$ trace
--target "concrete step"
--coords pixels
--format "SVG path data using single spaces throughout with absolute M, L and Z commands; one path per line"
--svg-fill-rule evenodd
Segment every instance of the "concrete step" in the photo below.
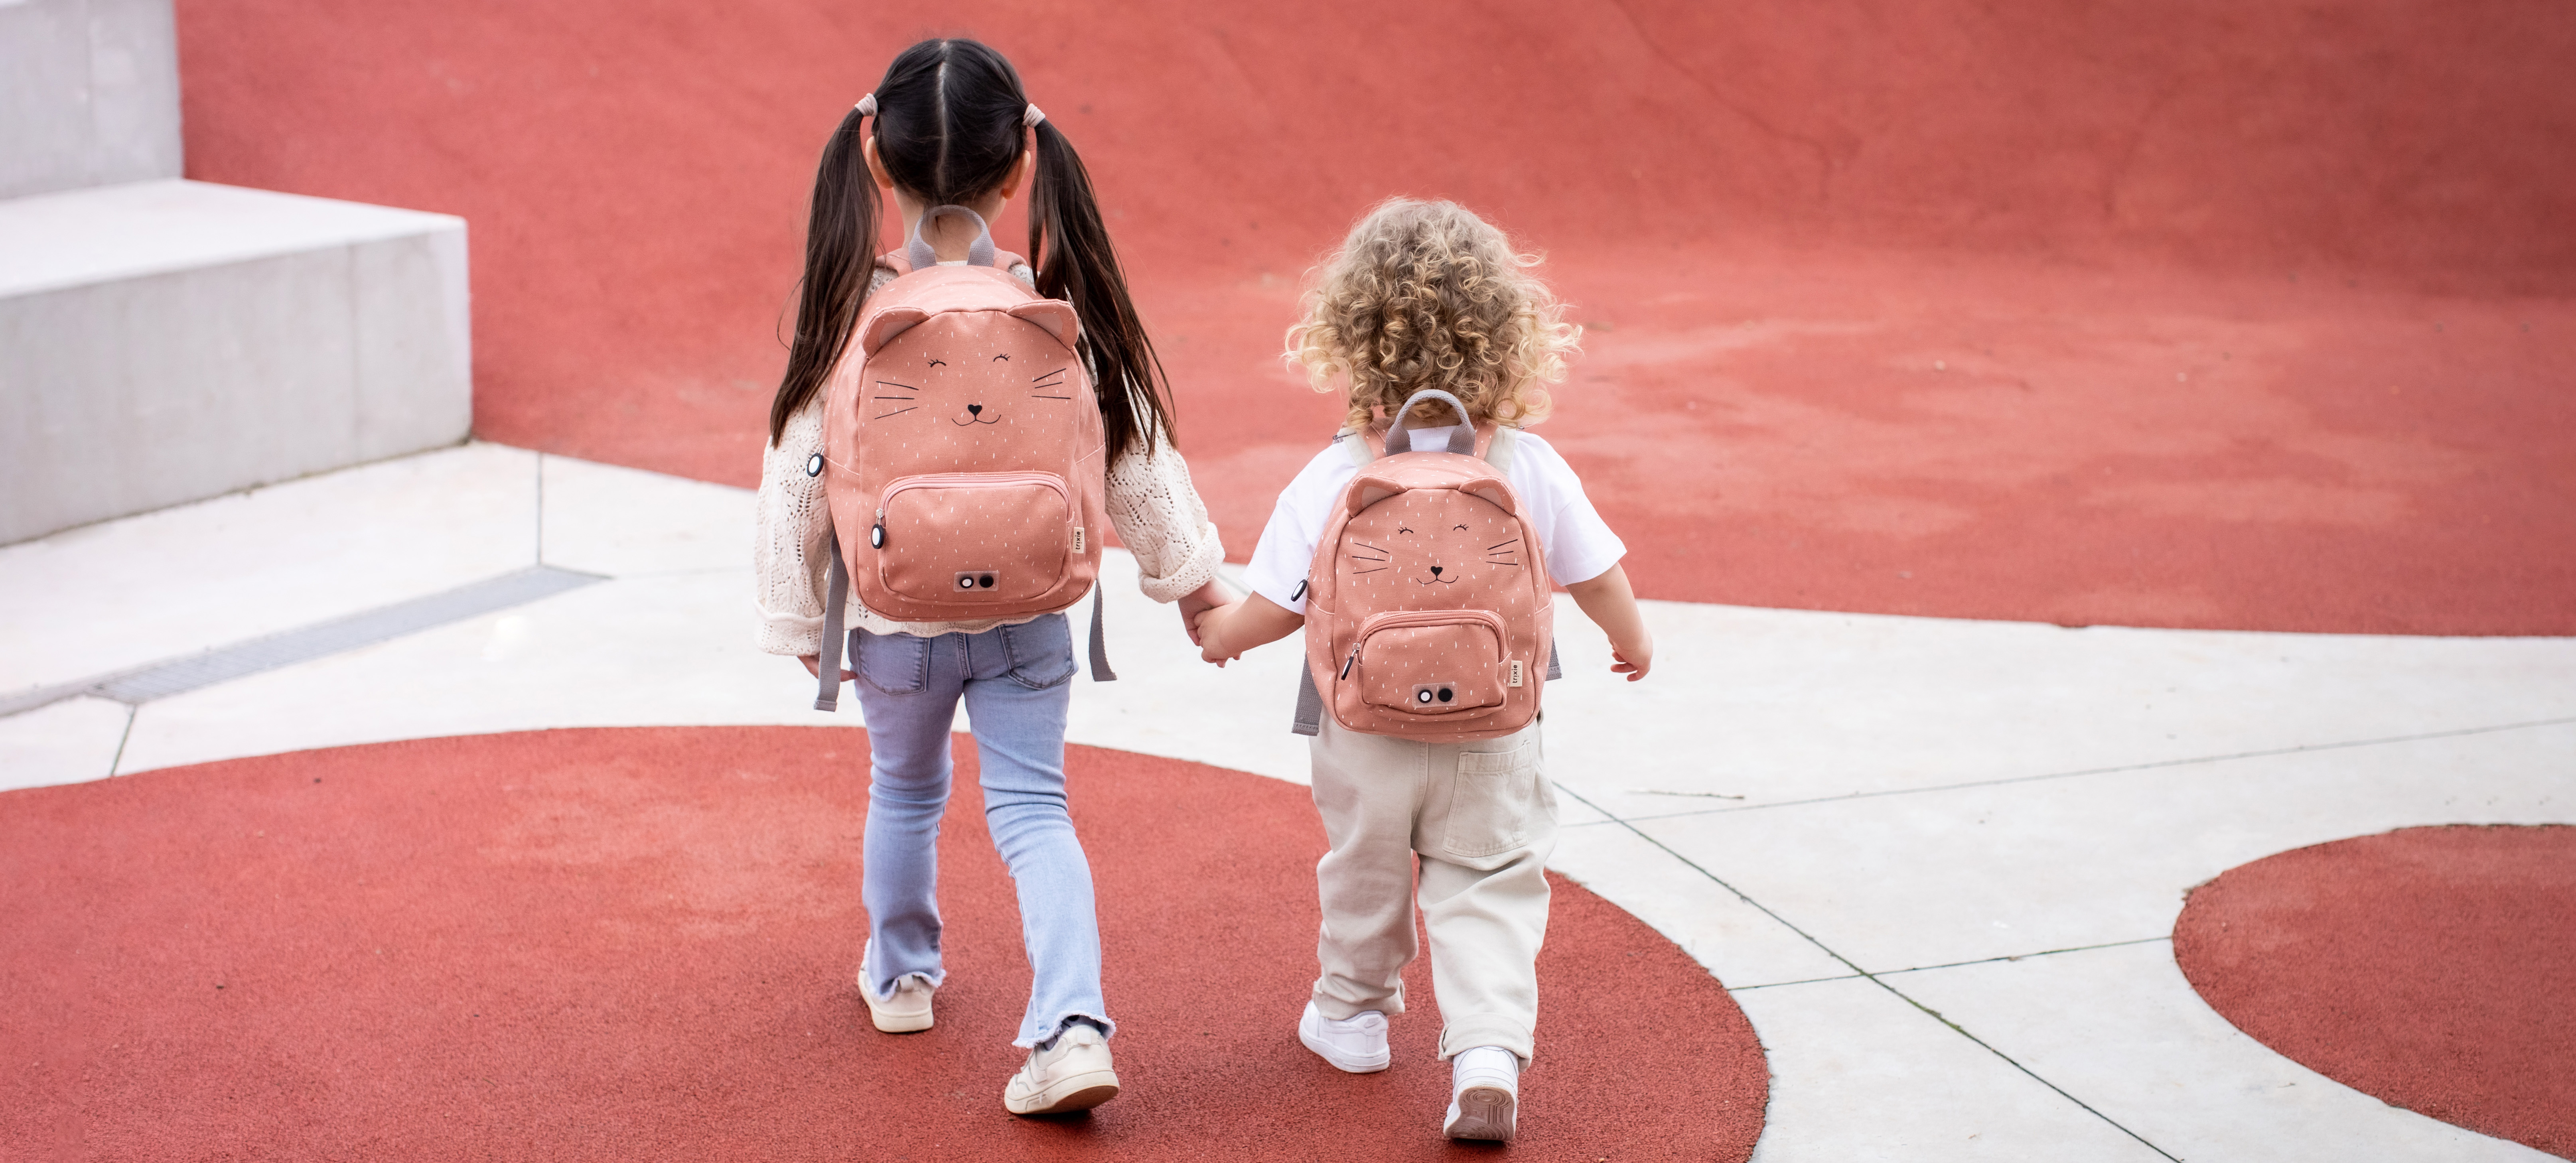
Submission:
M 67 528 L 461 441 L 471 420 L 470 337 L 465 223 L 450 216 L 169 178 L 0 201 L 0 545 Z

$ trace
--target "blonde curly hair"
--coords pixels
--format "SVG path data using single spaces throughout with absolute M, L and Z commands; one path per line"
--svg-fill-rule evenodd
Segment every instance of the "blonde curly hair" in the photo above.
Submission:
M 1541 384 L 1564 379 L 1567 355 L 1579 350 L 1581 327 L 1562 321 L 1563 308 L 1548 287 L 1529 271 L 1541 257 L 1516 253 L 1503 232 L 1455 203 L 1394 198 L 1377 206 L 1354 226 L 1339 250 L 1316 269 L 1302 320 L 1287 332 L 1286 362 L 1303 369 L 1315 391 L 1345 391 L 1348 427 L 1364 430 L 1386 420 L 1416 391 L 1437 387 L 1459 397 L 1477 423 L 1493 420 L 1524 427 L 1547 416 L 1552 400 Z M 1453 416 L 1445 406 L 1429 403 L 1416 422 L 1435 423 Z

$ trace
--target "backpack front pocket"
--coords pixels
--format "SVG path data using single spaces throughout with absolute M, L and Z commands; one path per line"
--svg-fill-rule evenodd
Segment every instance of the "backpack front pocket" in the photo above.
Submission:
M 1444 611 L 1399 611 L 1373 615 L 1362 624 L 1353 650 L 1337 680 L 1356 684 L 1363 703 L 1384 710 L 1422 716 L 1443 715 L 1470 717 L 1502 706 L 1506 699 L 1504 629 L 1500 616 L 1480 609 Z
M 883 492 L 869 537 L 881 585 L 898 596 L 927 602 L 1007 605 L 1035 600 L 1055 589 L 1064 577 L 1076 530 L 1072 498 L 1062 479 L 1048 472 L 922 474 L 894 479 Z

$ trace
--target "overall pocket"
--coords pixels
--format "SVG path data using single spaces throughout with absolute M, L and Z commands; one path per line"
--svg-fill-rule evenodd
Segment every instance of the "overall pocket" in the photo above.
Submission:
M 1354 650 L 1339 679 L 1357 683 L 1363 702 L 1378 709 L 1423 716 L 1486 712 L 1503 705 L 1506 695 L 1504 679 L 1504 627 L 1498 614 L 1479 610 L 1388 612 L 1369 617 L 1360 628 Z
M 1526 739 L 1509 752 L 1467 752 L 1459 755 L 1443 838 L 1443 850 L 1458 857 L 1479 858 L 1506 852 L 1528 843 L 1531 814 L 1540 804 L 1542 775 L 1538 740 Z
M 1042 472 L 924 474 L 897 478 L 883 492 L 869 537 L 880 582 L 891 592 L 914 600 L 1006 606 L 1042 598 L 1063 580 L 1076 531 L 1073 498 L 1060 476 Z

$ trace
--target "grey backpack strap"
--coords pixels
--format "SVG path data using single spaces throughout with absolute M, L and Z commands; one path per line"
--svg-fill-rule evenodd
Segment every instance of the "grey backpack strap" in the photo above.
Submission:
M 1453 394 L 1437 389 L 1425 389 L 1416 392 L 1396 411 L 1385 441 L 1384 454 L 1390 456 L 1415 450 L 1409 429 L 1410 416 L 1414 407 L 1427 400 L 1439 400 L 1447 403 L 1457 414 L 1460 422 L 1450 433 L 1446 451 L 1466 455 L 1474 454 L 1474 423 L 1461 402 Z
M 814 709 L 827 712 L 836 711 L 841 682 L 845 608 L 848 574 L 836 533 L 827 528 L 827 539 L 830 544 L 830 563 L 827 578 L 826 614 L 817 672 L 819 689 Z
M 1485 456 L 1487 463 L 1498 473 L 1508 478 L 1520 433 L 1518 429 L 1505 425 L 1498 424 Z
M 1563 678 L 1563 673 L 1557 645 L 1555 640 L 1551 638 L 1549 658 L 1545 676 L 1549 681 L 1557 680 Z
M 1103 619 L 1103 586 L 1095 579 L 1094 590 L 1094 600 L 1089 635 L 1089 658 L 1092 682 L 1116 681 L 1117 676 L 1111 669 L 1106 655 Z
M 1322 712 L 1321 698 L 1312 676 L 1311 668 L 1301 662 L 1299 669 L 1299 686 L 1292 729 L 1293 733 L 1305 736 L 1319 735 Z

